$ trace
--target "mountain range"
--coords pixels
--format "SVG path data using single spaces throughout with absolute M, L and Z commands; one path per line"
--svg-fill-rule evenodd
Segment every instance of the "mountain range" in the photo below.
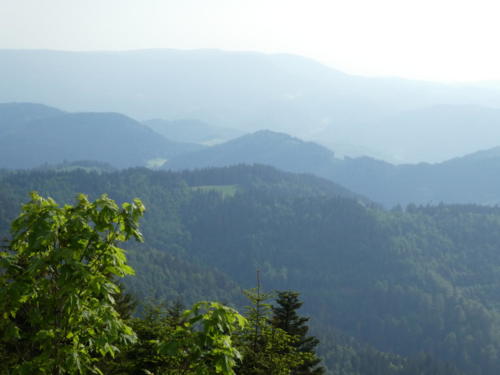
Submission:
M 492 147 L 492 139 L 500 139 L 500 90 L 497 85 L 476 84 L 444 84 L 389 78 L 371 78 L 349 75 L 301 56 L 212 50 L 175 50 L 165 49 L 116 52 L 73 52 L 34 50 L 0 50 L 0 102 L 40 102 L 70 111 L 117 112 L 142 120 L 157 118 L 168 120 L 195 119 L 222 127 L 248 132 L 264 129 L 287 133 L 338 149 L 348 156 L 360 156 L 359 150 L 368 155 L 399 163 L 427 161 L 436 162 Z
M 301 140 L 284 133 L 262 130 L 234 138 L 237 132 L 191 120 L 172 122 L 157 119 L 153 122 L 162 135 L 146 126 L 152 122 L 141 123 L 125 115 L 114 113 L 70 113 L 39 104 L 23 103 L 0 103 L 0 167 L 13 169 L 18 168 L 34 168 L 44 164 L 56 165 L 65 162 L 91 161 L 107 163 L 118 168 L 141 166 L 160 167 L 175 170 L 229 166 L 237 164 L 259 164 L 268 165 L 287 171 L 312 174 L 326 178 L 343 186 L 354 193 L 386 206 L 414 204 L 463 203 L 500 204 L 500 147 L 495 147 L 438 163 L 401 164 L 396 165 L 369 157 L 338 157 L 335 152 L 315 142 Z M 229 138 L 229 140 L 209 147 L 201 144 L 208 140 Z M 198 137 L 188 130 L 196 128 Z M 180 141 L 176 142 L 166 138 L 162 134 Z

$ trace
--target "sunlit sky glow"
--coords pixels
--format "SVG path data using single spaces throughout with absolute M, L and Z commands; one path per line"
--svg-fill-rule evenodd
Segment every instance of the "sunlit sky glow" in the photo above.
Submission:
M 154 48 L 209 48 L 294 53 L 312 58 L 344 71 L 356 74 L 397 76 L 419 79 L 447 81 L 500 80 L 500 21 L 500 2 L 485 0 L 342 0 L 67 0 L 0 0 L 0 48 L 26 48 L 72 50 L 120 50 Z

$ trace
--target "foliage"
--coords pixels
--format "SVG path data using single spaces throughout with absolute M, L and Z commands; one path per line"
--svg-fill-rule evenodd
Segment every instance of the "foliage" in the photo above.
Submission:
M 233 369 L 237 361 L 241 359 L 241 355 L 231 342 L 234 332 L 246 327 L 246 320 L 233 309 L 215 302 L 198 302 L 191 309 L 182 311 L 180 305 L 175 304 L 167 308 L 157 305 L 148 305 L 143 318 L 133 318 L 130 323 L 138 337 L 138 341 L 123 348 L 122 353 L 114 360 L 109 360 L 104 363 L 107 374 L 185 374 L 207 375 L 211 374 L 234 375 Z
M 317 338 L 308 335 L 309 328 L 306 324 L 309 320 L 309 318 L 298 316 L 297 311 L 303 304 L 299 299 L 299 293 L 292 291 L 282 291 L 277 294 L 276 305 L 272 307 L 273 316 L 272 317 L 272 323 L 274 327 L 281 329 L 288 334 L 295 338 L 293 345 L 299 352 L 309 354 L 309 357 L 297 368 L 292 371 L 293 375 L 320 375 L 325 373 L 325 369 L 318 364 L 322 361 L 315 355 L 315 349 L 319 342 Z
M 303 175 L 293 175 L 262 166 L 236 167 L 172 173 L 134 169 L 110 173 L 60 172 L 5 172 L 0 174 L 0 228 L 5 228 L 16 214 L 18 205 L 26 191 L 37 189 L 63 202 L 69 202 L 75 191 L 83 191 L 94 199 L 107 190 L 121 203 L 139 195 L 149 209 L 141 224 L 147 241 L 145 245 L 127 245 L 130 262 L 138 272 L 137 277 L 124 279 L 127 289 L 143 300 L 149 297 L 170 301 L 182 298 L 187 305 L 201 299 L 212 299 L 240 306 L 239 289 L 253 285 L 256 269 L 260 269 L 269 289 L 298 290 L 304 299 L 303 313 L 311 317 L 311 333 L 321 341 L 317 348 L 330 374 L 354 375 L 391 374 L 411 368 L 409 357 L 419 375 L 430 357 L 436 368 L 447 368 L 438 363 L 449 362 L 467 374 L 496 375 L 500 370 L 500 300 L 498 294 L 500 286 L 500 208 L 474 205 L 410 206 L 387 211 L 358 200 L 346 199 L 327 181 Z M 223 197 L 219 191 L 199 191 L 194 186 L 238 185 L 234 197 Z M 419 356 L 423 351 L 428 356 L 425 361 Z
M 297 339 L 281 329 L 273 326 L 270 321 L 271 315 L 271 305 L 266 301 L 273 295 L 269 293 L 261 293 L 260 286 L 256 288 L 244 292 L 250 302 L 250 306 L 247 307 L 247 314 L 249 325 L 247 329 L 240 332 L 238 344 L 243 354 L 243 361 L 236 371 L 240 375 L 285 375 L 292 374 L 293 369 L 297 368 L 309 359 L 309 355 L 301 352 L 297 350 L 295 344 Z
M 27 374 L 39 373 L 62 374 L 81 374 L 89 371 L 101 373 L 95 365 L 96 357 L 116 354 L 118 345 L 135 340 L 134 332 L 120 317 L 115 308 L 114 295 L 120 291 L 112 279 L 134 273 L 132 268 L 127 265 L 124 251 L 116 244 L 130 239 L 143 240 L 138 228 L 138 220 L 145 210 L 138 198 L 132 203 L 124 203 L 121 208 L 105 195 L 91 203 L 85 195 L 78 196 L 76 205 L 60 207 L 51 199 L 45 199 L 33 192 L 30 202 L 23 206 L 21 214 L 12 224 L 12 239 L 7 250 L 1 254 L 0 305 L 2 342 L 8 353 L 10 362 L 6 364 L 14 373 Z
M 133 343 L 121 348 L 120 353 L 114 358 L 106 358 L 102 365 L 105 373 L 110 375 L 119 374 L 140 374 L 142 375 L 146 373 L 157 374 L 165 373 L 172 365 L 170 356 L 158 354 L 158 342 L 165 342 L 170 339 L 173 329 L 180 321 L 173 321 L 162 306 L 148 304 L 145 309 L 141 318 L 135 317 L 128 321 L 128 323 L 137 335 L 137 340 Z
M 159 352 L 173 357 L 178 363 L 177 374 L 187 374 L 191 373 L 199 375 L 221 374 L 226 375 L 234 374 L 233 368 L 241 357 L 240 352 L 232 345 L 232 336 L 236 330 L 244 328 L 247 321 L 233 309 L 215 302 L 198 302 L 190 310 L 186 310 L 182 315 L 181 324 L 177 326 L 173 332 L 173 336 L 168 342 L 160 344 Z
M 84 194 L 77 197 L 77 205 L 60 207 L 51 199 L 45 199 L 33 192 L 30 202 L 24 206 L 21 214 L 12 224 L 12 239 L 7 249 L 1 255 L 2 265 L 0 303 L 2 342 L 0 355 L 5 359 L 2 370 L 22 374 L 42 373 L 59 374 L 84 374 L 88 372 L 102 373 L 101 368 L 108 373 L 125 373 L 167 369 L 172 374 L 213 374 L 232 375 L 235 364 L 242 356 L 232 344 L 232 336 L 235 330 L 244 328 L 246 320 L 233 309 L 215 302 L 200 302 L 181 314 L 178 309 L 172 309 L 166 325 L 158 311 L 150 310 L 145 319 L 133 319 L 130 324 L 141 333 L 141 341 L 136 344 L 136 334 L 121 318 L 129 318 L 136 302 L 112 279 L 132 274 L 134 269 L 127 265 L 124 250 L 115 245 L 131 238 L 143 240 L 138 228 L 138 220 L 145 210 L 138 198 L 132 204 L 125 203 L 120 207 L 105 195 L 91 203 Z M 111 360 L 122 348 L 126 355 L 136 354 L 135 360 L 118 365 Z M 142 353 L 151 353 L 145 357 L 137 356 Z

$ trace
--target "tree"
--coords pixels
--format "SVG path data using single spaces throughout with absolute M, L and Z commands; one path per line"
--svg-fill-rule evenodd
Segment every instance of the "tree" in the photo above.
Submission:
M 301 353 L 295 348 L 294 343 L 297 339 L 279 328 L 275 327 L 271 324 L 271 305 L 267 302 L 271 297 L 272 293 L 262 293 L 258 272 L 257 283 L 257 287 L 244 292 L 245 296 L 249 299 L 250 305 L 247 309 L 248 327 L 240 332 L 239 343 L 243 356 L 243 360 L 236 372 L 240 375 L 287 375 L 291 374 L 294 368 L 298 368 L 308 357 L 308 353 Z
M 314 349 L 319 344 L 319 340 L 312 336 L 307 336 L 309 328 L 306 323 L 309 321 L 309 318 L 299 316 L 296 311 L 304 304 L 299 299 L 299 293 L 292 291 L 283 291 L 278 293 L 276 301 L 277 305 L 272 307 L 273 314 L 272 323 L 274 327 L 281 329 L 297 339 L 291 344 L 301 353 L 307 353 L 308 355 L 304 362 L 292 371 L 292 375 L 319 375 L 325 373 L 325 369 L 318 364 L 322 361 L 316 355 Z
M 136 341 L 124 347 L 120 348 L 120 353 L 112 359 L 107 358 L 102 364 L 103 372 L 108 375 L 123 374 L 135 375 L 166 373 L 171 366 L 171 358 L 165 355 L 160 355 L 157 350 L 158 346 L 158 342 L 169 340 L 173 329 L 170 320 L 162 306 L 149 304 L 144 307 L 142 318 L 136 317 L 132 318 L 127 322 L 133 329 L 137 337 Z
M 114 279 L 133 274 L 133 269 L 127 265 L 125 253 L 117 244 L 130 239 L 143 240 L 138 228 L 138 221 L 145 208 L 138 199 L 120 206 L 104 195 L 92 203 L 83 195 L 78 196 L 76 205 L 60 207 L 51 199 L 45 199 L 33 192 L 30 202 L 23 206 L 21 214 L 12 224 L 12 239 L 0 255 L 0 367 L 1 373 L 62 375 L 66 374 L 107 373 L 162 373 L 206 375 L 213 374 L 234 375 L 233 368 L 240 357 L 238 350 L 231 344 L 234 330 L 244 328 L 246 320 L 234 310 L 215 302 L 200 302 L 182 313 L 177 305 L 166 321 L 161 313 L 153 311 L 144 320 L 129 318 L 135 305 L 132 299 Z M 132 360 L 118 365 L 112 360 L 119 351 L 124 352 L 117 359 L 129 358 L 132 353 Z M 135 345 L 138 337 L 123 319 L 127 317 L 140 334 L 139 346 Z M 142 351 L 148 358 L 136 357 Z
M 85 195 L 78 195 L 75 206 L 67 205 L 62 208 L 51 199 L 44 199 L 36 193 L 32 193 L 30 202 L 24 205 L 18 218 L 13 221 L 11 229 L 12 238 L 6 250 L 0 253 L 0 329 L 3 348 L 10 361 L 4 365 L 13 373 L 26 374 L 40 373 L 53 374 L 84 374 L 88 372 L 101 373 L 97 365 L 98 359 L 107 355 L 114 356 L 118 346 L 135 340 L 135 333 L 120 317 L 115 308 L 115 297 L 120 291 L 113 279 L 132 274 L 134 269 L 127 265 L 124 251 L 116 244 L 134 238 L 141 242 L 142 236 L 138 228 L 138 221 L 144 211 L 144 206 L 137 198 L 131 203 L 125 203 L 120 207 L 105 195 L 93 202 L 89 201 Z
M 143 318 L 132 318 L 130 323 L 139 338 L 136 342 L 123 348 L 119 356 L 103 364 L 107 374 L 126 374 L 135 375 L 144 374 L 159 375 L 163 374 L 178 375 L 210 375 L 214 374 L 229 375 L 234 375 L 233 368 L 241 357 L 239 351 L 232 345 L 233 331 L 245 328 L 246 320 L 233 309 L 215 302 L 198 302 L 190 310 L 181 311 L 179 303 L 167 307 L 160 305 L 152 305 L 146 306 Z
M 248 321 L 235 310 L 216 302 L 207 302 L 203 301 L 194 304 L 191 309 L 184 311 L 181 317 L 180 322 L 175 328 L 169 340 L 159 343 L 159 353 L 169 355 L 177 364 L 168 374 L 182 374 L 211 375 L 215 374 L 228 375 L 235 375 L 234 368 L 238 361 L 242 359 L 240 352 L 233 344 L 233 336 L 237 330 L 245 329 Z

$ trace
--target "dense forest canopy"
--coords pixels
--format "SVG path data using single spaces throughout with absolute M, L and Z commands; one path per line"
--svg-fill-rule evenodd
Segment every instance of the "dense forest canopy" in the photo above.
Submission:
M 145 169 L 100 172 L 77 169 L 66 171 L 4 171 L 0 173 L 0 226 L 4 237 L 8 236 L 7 227 L 32 189 L 63 203 L 71 202 L 78 191 L 94 199 L 106 192 L 120 203 L 140 196 L 148 210 L 142 221 L 145 244 L 127 244 L 128 256 L 138 276 L 124 281 L 127 289 L 143 301 L 149 298 L 170 302 L 178 300 L 188 304 L 203 299 L 219 300 L 239 308 L 246 304 L 240 290 L 255 286 L 255 271 L 259 269 L 265 290 L 296 290 L 304 300 L 303 314 L 310 317 L 311 330 L 321 341 L 319 350 L 331 374 L 416 374 L 426 365 L 436 373 L 460 373 L 453 366 L 468 374 L 497 374 L 499 369 L 497 357 L 500 349 L 500 302 L 497 291 L 500 285 L 498 244 L 500 240 L 500 208 L 471 205 L 409 206 L 403 209 L 386 210 L 318 177 L 280 172 L 268 166 L 242 166 L 179 172 L 156 172 Z

